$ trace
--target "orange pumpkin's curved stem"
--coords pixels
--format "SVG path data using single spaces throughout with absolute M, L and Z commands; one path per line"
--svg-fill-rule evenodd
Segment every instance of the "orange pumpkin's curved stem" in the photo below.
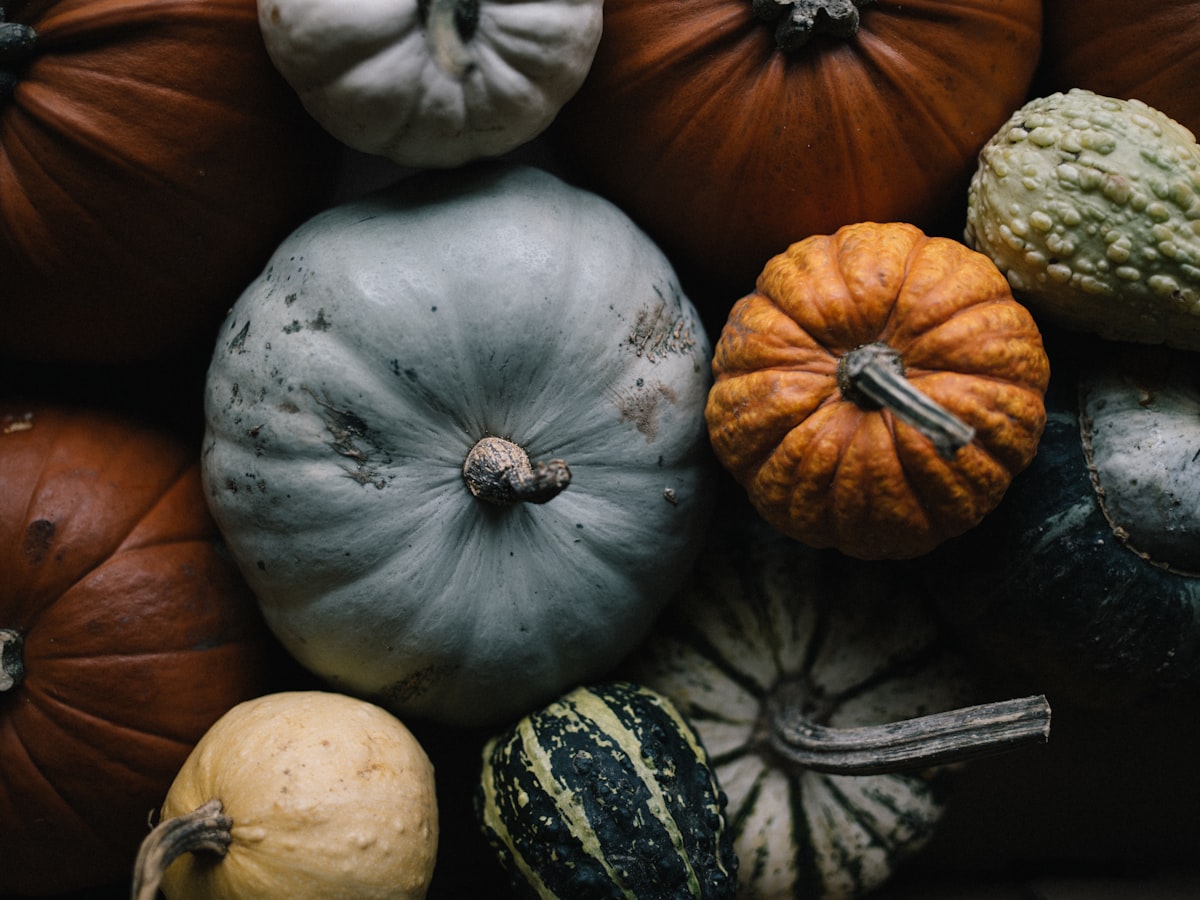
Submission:
M 10 690 L 20 683 L 24 675 L 24 668 L 22 651 L 23 647 L 23 637 L 14 630 L 6 628 L 0 628 L 0 692 Z
M 884 408 L 929 438 L 941 456 L 948 459 L 974 439 L 975 429 L 913 387 L 905 377 L 903 364 L 898 352 L 884 343 L 874 343 L 861 346 L 843 355 L 838 361 L 837 381 L 842 394 L 861 407 L 869 409 Z
M 222 801 L 213 799 L 187 814 L 165 820 L 154 827 L 142 843 L 135 861 L 131 894 L 132 900 L 155 900 L 164 874 L 174 860 L 186 853 L 209 853 L 221 858 L 225 856 L 232 841 L 232 819 L 224 813 Z

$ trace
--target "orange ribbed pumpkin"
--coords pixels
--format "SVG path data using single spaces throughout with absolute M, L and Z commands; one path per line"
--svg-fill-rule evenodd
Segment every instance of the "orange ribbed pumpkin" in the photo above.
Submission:
M 714 385 L 705 408 L 710 437 L 718 458 L 742 485 L 761 516 L 789 536 L 815 547 L 832 547 L 860 559 L 911 558 L 976 525 L 999 502 L 1014 475 L 1031 463 L 1045 423 L 1044 397 L 1050 369 L 1039 330 L 1029 312 L 1013 299 L 1006 281 L 988 258 L 949 238 L 929 237 L 909 223 L 861 223 L 797 242 L 765 265 L 754 291 L 733 305 L 714 350 Z

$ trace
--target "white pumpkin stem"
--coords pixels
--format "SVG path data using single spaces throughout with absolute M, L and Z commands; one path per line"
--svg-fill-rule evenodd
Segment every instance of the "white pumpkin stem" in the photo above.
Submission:
M 565 461 L 558 459 L 532 464 L 524 448 L 503 438 L 491 436 L 479 440 L 468 454 L 463 466 L 463 476 L 473 496 L 496 505 L 507 506 L 522 502 L 539 504 L 547 502 L 567 487 L 570 481 L 571 473 Z
M 209 853 L 221 858 L 225 856 L 232 841 L 232 819 L 223 813 L 223 805 L 220 800 L 214 798 L 191 812 L 164 820 L 154 827 L 141 844 L 135 861 L 131 895 L 132 900 L 155 900 L 165 872 L 176 859 L 186 853 Z
M 440 68 L 453 78 L 460 80 L 470 71 L 474 64 L 465 44 L 458 20 L 463 0 L 429 0 L 428 12 L 426 22 L 427 39 L 431 55 Z
M 812 771 L 857 775 L 884 774 L 916 770 L 1002 753 L 1049 740 L 1050 706 L 1044 695 L 988 703 L 880 725 L 842 728 L 822 726 L 795 714 L 790 696 L 785 690 L 773 697 L 769 708 L 771 749 L 789 762 Z
M 949 459 L 975 438 L 975 429 L 914 387 L 905 377 L 903 363 L 898 351 L 884 343 L 872 343 L 857 348 L 842 355 L 838 362 L 837 381 L 843 395 L 864 408 L 885 408 L 902 421 L 918 430 L 932 441 L 940 456 Z
M 0 692 L 11 690 L 21 682 L 24 676 L 23 649 L 23 637 L 14 630 L 6 628 L 0 628 Z

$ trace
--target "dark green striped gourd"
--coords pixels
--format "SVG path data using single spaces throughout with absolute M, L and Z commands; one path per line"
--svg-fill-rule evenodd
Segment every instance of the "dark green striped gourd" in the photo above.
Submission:
M 476 806 L 479 823 L 520 897 L 544 900 L 727 900 L 736 894 L 736 863 L 724 817 L 725 800 L 694 730 L 669 700 L 642 686 L 625 681 L 576 689 L 525 718 L 486 744 Z

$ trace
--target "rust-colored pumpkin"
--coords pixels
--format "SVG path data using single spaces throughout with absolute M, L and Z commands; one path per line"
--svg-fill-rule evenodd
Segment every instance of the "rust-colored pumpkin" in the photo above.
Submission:
M 5 0 L 0 3 L 0 274 L 0 355 L 65 362 L 123 362 L 163 357 L 185 345 L 209 344 L 224 313 L 279 240 L 312 211 L 333 185 L 335 142 L 313 122 L 265 54 L 254 0 Z
M 1083 88 L 1105 96 L 1140 100 L 1170 116 L 1191 130 L 1200 134 L 1200 93 L 1194 89 L 1200 62 L 1200 10 L 1194 0 L 1054 0 L 1046 3 L 1042 68 L 1037 77 L 1037 94 Z
M 226 709 L 266 689 L 270 644 L 253 598 L 222 550 L 200 486 L 198 453 L 191 443 L 114 415 L 0 403 L 0 849 L 0 895 L 57 893 L 94 887 L 126 877 L 146 831 L 147 812 L 157 808 L 193 744 Z
M 874 0 L 605 0 L 603 35 L 589 75 L 552 129 L 563 156 L 593 188 L 615 200 L 685 265 L 733 284 L 748 284 L 765 260 L 799 239 L 859 221 L 910 221 L 931 232 L 957 233 L 958 197 L 965 191 L 979 148 L 1028 94 L 1041 43 L 1042 0 Z M 758 15 L 778 16 L 784 26 L 762 21 Z
M 716 456 L 741 484 L 761 516 L 793 539 L 868 559 L 911 559 L 976 525 L 999 502 L 1014 475 L 1031 463 L 1044 426 L 1049 365 L 1039 330 L 1029 312 L 1013 299 L 1006 280 L 986 257 L 949 238 L 931 237 L 907 223 L 861 223 L 799 241 L 766 263 L 755 290 L 735 303 L 715 347 L 714 380 L 705 413 Z

